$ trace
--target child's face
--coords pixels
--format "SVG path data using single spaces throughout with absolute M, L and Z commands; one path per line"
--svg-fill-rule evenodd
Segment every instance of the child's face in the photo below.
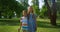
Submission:
M 24 11 L 23 10 L 23 15 L 26 16 L 27 16 L 27 13 Z

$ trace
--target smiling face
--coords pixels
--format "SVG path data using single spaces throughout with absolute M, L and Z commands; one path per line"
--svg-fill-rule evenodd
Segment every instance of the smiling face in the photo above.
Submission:
M 27 16 L 27 12 L 25 11 L 23 11 L 23 16 Z

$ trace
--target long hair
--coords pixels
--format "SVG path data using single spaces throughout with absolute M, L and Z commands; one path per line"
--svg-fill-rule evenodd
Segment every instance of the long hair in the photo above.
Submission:
M 33 7 L 31 5 L 30 7 L 29 5 L 28 10 L 31 9 L 32 9 L 32 12 L 28 11 L 27 14 L 27 15 L 29 19 L 30 13 L 33 13 L 33 17 L 34 15 Z

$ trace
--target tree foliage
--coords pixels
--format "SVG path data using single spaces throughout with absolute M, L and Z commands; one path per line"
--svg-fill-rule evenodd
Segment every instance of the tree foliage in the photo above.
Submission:
M 35 12 L 39 17 L 40 13 L 39 10 L 40 12 L 39 5 L 39 0 L 32 0 L 33 6 L 33 8 Z
M 56 4 L 55 0 L 52 0 L 52 6 L 50 7 L 47 0 L 44 0 L 48 10 L 48 15 L 50 19 L 52 25 L 54 26 L 58 25 L 56 23 L 56 18 L 57 14 L 56 16 L 57 12 L 56 8 Z
M 42 9 L 40 11 L 40 17 L 47 17 L 48 15 L 48 13 L 46 5 L 43 5 Z
M 1 11 L 0 16 L 1 14 L 0 18 L 2 16 L 6 16 L 7 18 L 7 15 L 11 18 L 14 13 L 13 13 L 15 10 L 15 13 L 16 11 L 18 18 L 21 12 L 24 8 L 22 5 L 15 0 L 0 0 L 0 13 Z

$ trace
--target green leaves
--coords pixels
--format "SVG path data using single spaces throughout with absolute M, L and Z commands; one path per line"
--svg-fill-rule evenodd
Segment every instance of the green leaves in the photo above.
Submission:
M 22 11 L 24 7 L 19 3 L 15 0 L 0 0 L 0 9 L 1 13 L 0 14 L 2 13 L 4 17 L 5 15 L 7 18 L 7 15 L 12 17 L 12 15 L 15 15 L 13 14 L 15 10 L 16 14 L 18 14 L 20 17 L 20 14 Z M 1 14 L 1 16 L 2 16 L 2 15 Z
M 47 16 L 48 14 L 47 7 L 44 5 L 41 10 L 40 12 L 40 16 L 43 17 Z
M 32 0 L 34 12 L 39 16 L 40 14 L 39 10 L 40 12 L 39 5 L 39 1 L 37 0 Z

